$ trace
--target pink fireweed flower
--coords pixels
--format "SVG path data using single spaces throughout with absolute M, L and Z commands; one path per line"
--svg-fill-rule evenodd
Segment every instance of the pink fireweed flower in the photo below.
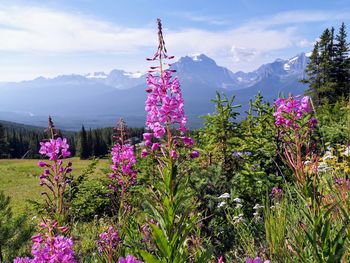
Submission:
M 33 260 L 28 257 L 16 257 L 13 262 L 14 263 L 31 263 L 32 261 Z
M 120 239 L 118 231 L 113 228 L 113 226 L 109 226 L 108 230 L 107 231 L 102 233 L 99 235 L 99 239 L 97 242 L 97 244 L 99 252 L 108 253 L 112 253 L 114 249 L 116 249 L 118 246 L 121 240 Z
M 144 158 L 148 156 L 148 153 L 146 149 L 143 149 L 141 152 L 141 158 Z
M 194 141 L 193 138 L 189 137 L 183 137 L 182 140 L 185 146 L 190 147 L 194 145 Z
M 273 114 L 275 118 L 275 122 L 276 126 L 284 126 L 296 129 L 300 129 L 300 125 L 298 124 L 298 120 L 300 120 L 312 111 L 311 108 L 310 99 L 307 95 L 300 99 L 297 97 L 293 97 L 291 94 L 288 99 L 278 98 L 275 102 L 276 108 L 276 112 Z M 314 128 L 317 122 L 314 118 L 309 120 L 309 128 Z
M 283 190 L 277 187 L 273 187 L 270 195 L 271 197 L 278 200 L 282 197 L 283 191 Z
M 158 143 L 154 143 L 151 148 L 152 152 L 153 151 L 159 150 L 158 149 L 160 146 L 160 144 Z
M 148 96 L 147 94 L 145 109 L 147 113 L 146 125 L 148 132 L 144 134 L 145 144 L 146 147 L 157 147 L 150 143 L 152 138 L 161 139 L 166 135 L 168 136 L 168 142 L 167 147 L 172 158 L 176 158 L 174 154 L 170 151 L 175 149 L 175 141 L 170 139 L 171 135 L 171 129 L 177 129 L 180 133 L 183 136 L 187 130 L 186 126 L 187 120 L 184 109 L 184 101 L 179 81 L 177 77 L 173 77 L 172 73 L 176 71 L 168 68 L 165 68 L 170 64 L 163 61 L 175 58 L 173 56 L 169 56 L 165 47 L 165 43 L 163 37 L 161 22 L 158 19 L 158 28 L 159 46 L 153 58 L 146 59 L 152 61 L 159 60 L 159 66 L 153 67 L 152 66 L 146 79 Z M 193 138 L 187 137 L 182 137 L 183 146 L 190 147 L 194 144 Z
M 31 238 L 33 243 L 31 253 L 32 251 L 33 259 L 27 258 L 16 258 L 14 262 L 21 263 L 41 263 L 45 262 L 52 263 L 64 262 L 69 263 L 74 263 L 78 262 L 74 259 L 73 242 L 71 238 L 60 235 L 58 233 L 62 234 L 67 231 L 67 227 L 58 227 L 56 222 L 49 222 L 45 223 L 41 223 L 39 226 L 42 228 L 43 232 L 36 235 Z
M 247 257 L 246 259 L 246 263 L 262 263 L 261 259 L 259 258 L 261 257 L 257 257 L 254 259 Z M 270 261 L 268 260 L 266 260 L 262 262 L 266 263 L 270 263 Z
M 181 91 L 179 82 L 177 78 L 173 78 L 170 70 L 164 70 L 160 76 L 155 76 L 150 73 L 147 78 L 147 83 L 149 88 L 153 89 L 148 95 L 146 102 L 147 119 L 146 122 L 148 129 L 154 133 L 154 137 L 161 138 L 165 133 L 166 125 L 171 125 L 178 124 L 180 132 L 185 132 L 187 119 L 186 119 L 184 111 L 184 102 Z
M 45 197 L 46 197 L 47 202 L 55 212 L 62 213 L 65 209 L 65 203 L 63 198 L 66 188 L 71 182 L 69 175 L 72 171 L 72 163 L 68 162 L 66 166 L 60 158 L 70 157 L 69 146 L 66 138 L 58 138 L 54 139 L 46 140 L 40 143 L 41 147 L 40 148 L 39 153 L 49 157 L 49 161 L 44 161 L 40 160 L 38 163 L 39 167 L 43 168 L 43 172 L 39 177 L 41 186 L 45 186 L 47 190 Z M 58 202 L 59 206 L 56 205 Z
M 72 239 L 67 237 L 62 236 L 58 236 L 50 237 L 49 235 L 45 235 L 40 239 L 35 239 L 32 248 L 32 253 L 34 257 L 32 261 L 33 263 L 46 262 L 53 262 L 51 263 L 62 262 L 73 263 L 78 262 L 74 258 L 73 243 Z
M 141 261 L 137 260 L 134 256 L 130 255 L 129 254 L 126 258 L 122 258 L 122 257 L 118 259 L 118 263 L 144 263 Z
M 194 159 L 194 158 L 198 158 L 200 154 L 199 153 L 198 151 L 192 151 L 190 155 L 190 157 Z
M 170 154 L 171 158 L 175 158 L 173 159 L 177 158 L 177 152 L 175 150 L 171 150 Z
M 136 158 L 134 154 L 133 147 L 128 144 L 121 145 L 116 143 L 113 147 L 111 152 L 112 156 L 112 165 L 111 167 L 113 171 L 110 175 L 110 179 L 111 178 L 117 179 L 119 186 L 121 186 L 124 191 L 127 187 L 136 183 L 136 178 L 137 174 L 134 166 L 136 162 Z
M 71 153 L 68 151 L 69 147 L 68 143 L 66 138 L 62 139 L 60 138 L 56 138 L 58 139 L 51 139 L 47 141 L 41 142 L 40 143 L 40 147 L 41 145 L 39 152 L 40 154 L 45 155 L 51 160 L 58 160 L 58 159 L 63 157 L 64 158 L 69 157 Z

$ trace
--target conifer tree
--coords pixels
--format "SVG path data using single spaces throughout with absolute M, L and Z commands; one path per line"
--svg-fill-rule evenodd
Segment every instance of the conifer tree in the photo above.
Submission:
M 5 132 L 3 127 L 0 123 L 0 158 L 4 158 L 8 157 L 9 151 L 8 143 L 5 137 Z
M 320 63 L 319 48 L 319 44 L 317 41 L 310 57 L 310 61 L 307 66 L 305 71 L 309 79 L 303 80 L 304 83 L 308 83 L 309 85 L 307 92 L 312 97 L 314 102 L 315 102 L 320 105 L 320 95 L 319 91 L 321 86 L 320 71 Z
M 327 29 L 324 31 L 320 38 L 319 46 L 320 58 L 320 75 L 321 85 L 318 91 L 320 98 L 327 99 L 331 102 L 335 101 L 334 92 L 335 84 L 332 77 L 332 72 L 334 65 L 332 60 L 333 50 L 333 27 L 331 30 Z
M 87 133 L 87 153 L 88 157 L 94 156 L 93 155 L 93 146 L 94 142 L 92 134 L 92 132 L 91 127 Z
M 349 70 L 349 59 L 348 61 L 349 45 L 346 39 L 347 36 L 346 29 L 344 22 L 343 22 L 339 30 L 339 32 L 336 36 L 336 40 L 337 42 L 335 46 L 335 57 L 334 59 L 336 67 L 335 70 L 335 75 L 337 82 L 337 95 L 344 97 L 349 96 L 349 83 L 350 79 Z
M 350 74 L 349 65 L 350 65 L 348 56 L 349 50 L 348 44 L 345 37 L 347 36 L 344 23 L 342 23 L 338 34 L 334 37 L 334 28 L 324 30 L 319 40 L 315 45 L 309 63 L 306 68 L 307 79 L 302 81 L 309 84 L 309 88 L 307 92 L 312 96 L 314 102 L 318 105 L 327 102 L 333 104 L 341 98 L 348 98 L 350 94 L 349 89 Z
M 84 160 L 89 158 L 90 155 L 89 152 L 88 142 L 86 130 L 85 129 L 83 125 L 82 127 L 79 138 L 80 140 L 79 150 L 80 154 L 80 159 Z

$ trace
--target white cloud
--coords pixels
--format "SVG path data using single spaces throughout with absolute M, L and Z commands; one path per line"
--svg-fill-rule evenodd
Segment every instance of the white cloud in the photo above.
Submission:
M 302 48 L 309 48 L 309 49 L 313 47 L 315 43 L 315 41 L 310 41 L 306 39 L 302 39 L 298 41 L 297 41 L 296 45 Z
M 21 64 L 21 60 L 9 59 L 0 61 L 0 77 L 23 75 L 25 79 L 29 74 L 36 76 L 44 74 L 52 75 L 69 72 L 76 73 L 86 70 L 99 70 L 100 65 L 108 65 L 108 68 L 117 67 L 129 70 L 146 70 L 146 64 L 142 57 L 151 56 L 150 52 L 156 48 L 156 28 L 148 24 L 139 28 L 121 26 L 99 18 L 87 16 L 79 13 L 67 12 L 38 7 L 20 6 L 2 7 L 0 9 L 0 52 L 16 55 L 21 54 L 29 54 L 34 60 L 37 53 L 40 57 L 40 63 L 26 60 L 27 64 Z M 219 25 L 226 24 L 224 29 L 212 31 L 207 29 L 185 28 L 178 30 L 164 30 L 165 40 L 169 51 L 177 57 L 198 52 L 202 52 L 214 58 L 217 62 L 234 70 L 242 69 L 250 70 L 268 61 L 267 54 L 292 48 L 302 48 L 312 46 L 312 41 L 299 36 L 298 26 L 304 23 L 333 20 L 350 16 L 346 13 L 318 12 L 319 11 L 309 12 L 300 11 L 276 14 L 259 20 L 250 21 L 242 25 L 229 27 L 226 21 L 213 17 L 185 14 L 189 20 Z M 90 58 L 83 59 L 76 61 L 79 53 L 89 54 Z M 50 63 L 43 63 L 43 57 L 50 57 Z M 7 60 L 12 62 L 11 67 L 5 69 Z M 64 59 L 56 59 L 64 55 Z M 17 72 L 11 74 L 10 69 Z
M 230 50 L 232 54 L 232 59 L 234 62 L 238 62 L 242 61 L 247 62 L 251 61 L 260 53 L 254 49 L 249 49 L 240 47 L 232 46 L 231 50 Z
M 107 51 L 130 52 L 140 47 L 155 44 L 152 36 L 153 30 L 145 28 L 128 28 L 122 27 L 103 21 L 87 17 L 77 14 L 60 12 L 42 8 L 32 7 L 16 7 L 2 8 L 0 12 L 0 29 L 1 40 L 0 43 L 0 50 L 15 51 L 40 51 L 63 52 L 88 51 Z

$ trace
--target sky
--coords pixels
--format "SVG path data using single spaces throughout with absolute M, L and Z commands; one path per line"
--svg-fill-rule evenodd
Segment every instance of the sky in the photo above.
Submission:
M 17 81 L 33 79 L 40 76 L 49 77 L 65 74 L 83 74 L 99 71 L 109 72 L 113 69 L 122 69 L 132 72 L 140 71 L 144 73 L 151 64 L 144 59 L 153 55 L 157 46 L 156 18 L 161 18 L 163 24 L 165 41 L 169 54 L 174 55 L 178 58 L 188 55 L 202 53 L 214 59 L 218 65 L 226 67 L 233 71 L 252 71 L 264 63 L 271 62 L 278 58 L 288 59 L 302 52 L 309 52 L 324 29 L 333 26 L 337 30 L 342 22 L 350 26 L 350 0 L 291 0 L 287 1 L 275 0 L 183 0 L 172 1 L 150 0 L 0 0 L 0 81 Z

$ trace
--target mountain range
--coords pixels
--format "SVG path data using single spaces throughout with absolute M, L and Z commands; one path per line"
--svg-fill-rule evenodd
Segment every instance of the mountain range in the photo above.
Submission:
M 143 126 L 145 120 L 144 103 L 146 96 L 146 75 L 139 72 L 133 73 L 115 69 L 109 73 L 101 72 L 90 73 L 85 75 L 63 75 L 52 78 L 39 77 L 33 80 L 17 82 L 0 82 L 0 119 L 38 126 L 46 126 L 47 116 L 52 115 L 58 127 L 63 129 L 74 130 L 79 129 L 83 123 L 86 127 L 96 127 L 113 126 L 118 118 L 122 117 L 128 122 L 129 126 Z M 235 102 L 242 105 L 239 111 L 244 112 L 247 108 L 249 101 L 260 91 L 266 101 L 272 101 L 281 93 L 286 95 L 290 92 L 297 94 L 302 94 L 307 86 L 299 82 L 304 76 L 304 71 L 309 59 L 308 54 L 302 53 L 288 60 L 278 59 L 271 63 L 262 65 L 258 69 L 248 73 L 240 71 L 235 73 L 224 67 L 218 66 L 214 60 L 203 54 L 182 57 L 171 66 L 179 77 L 184 96 L 186 113 L 189 118 L 189 127 L 194 128 L 200 126 L 202 122 L 201 116 L 215 111 L 211 99 L 215 98 L 215 91 L 224 92 L 229 96 L 236 95 Z

